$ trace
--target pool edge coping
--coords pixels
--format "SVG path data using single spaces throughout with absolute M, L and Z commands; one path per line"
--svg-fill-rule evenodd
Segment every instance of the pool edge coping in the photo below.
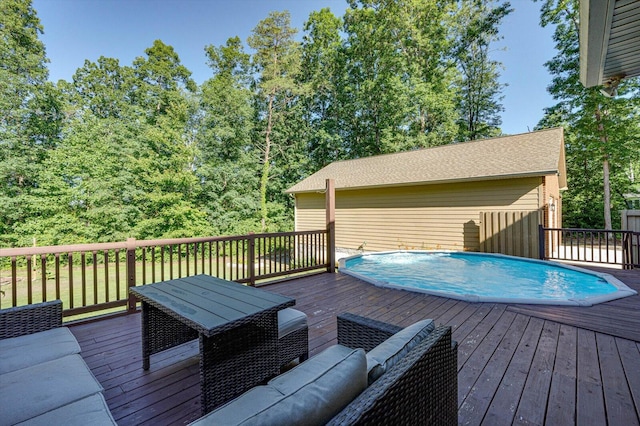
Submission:
M 541 305 L 570 306 L 590 306 L 611 301 L 638 294 L 638 292 L 630 288 L 617 278 L 609 274 L 549 260 L 543 260 L 513 256 L 496 253 L 486 253 L 466 251 L 446 250 L 392 250 L 379 252 L 364 252 L 339 259 L 339 271 L 379 287 L 396 289 L 421 293 L 474 303 L 532 304 Z M 345 265 L 346 261 L 366 255 L 373 255 L 392 254 L 394 253 L 460 253 L 483 256 L 500 257 L 543 264 L 551 264 L 557 267 L 568 269 L 599 277 L 615 287 L 616 291 L 603 295 L 591 296 L 586 298 L 557 300 L 553 299 L 511 298 L 506 298 L 468 294 L 459 294 L 416 288 L 409 289 L 405 286 L 378 280 L 349 270 Z

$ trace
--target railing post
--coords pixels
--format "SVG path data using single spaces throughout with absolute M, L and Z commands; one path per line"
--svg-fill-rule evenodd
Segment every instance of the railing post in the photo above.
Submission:
M 136 238 L 127 238 L 127 257 L 126 255 L 127 262 L 127 288 L 136 287 Z M 128 312 L 132 313 L 136 311 L 136 304 L 137 300 L 127 289 L 128 293 Z
M 327 272 L 331 273 L 335 273 L 336 268 L 335 243 L 335 184 L 333 179 L 326 179 L 326 186 L 325 198 L 326 210 L 326 220 L 327 242 L 327 257 L 328 261 Z
M 538 228 L 539 250 L 539 258 L 540 260 L 544 260 L 546 251 L 545 244 L 545 231 L 543 225 L 538 224 Z
M 250 233 L 247 237 L 249 242 L 248 251 L 249 284 L 251 286 L 255 286 L 256 277 L 255 276 L 255 237 L 253 233 Z

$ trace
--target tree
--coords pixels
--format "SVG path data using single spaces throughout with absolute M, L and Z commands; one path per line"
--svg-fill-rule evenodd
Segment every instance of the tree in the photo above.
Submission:
M 346 75 L 344 90 L 340 95 L 344 104 L 342 128 L 347 129 L 346 143 L 349 154 L 352 158 L 451 143 L 456 133 L 454 95 L 451 82 L 454 75 L 446 60 L 450 43 L 447 32 L 447 28 L 454 3 L 450 1 L 405 0 L 394 2 L 375 0 L 350 1 L 344 17 L 344 31 L 347 35 L 344 48 Z
M 549 91 L 559 103 L 549 108 L 539 126 L 564 125 L 567 156 L 569 192 L 565 198 L 566 211 L 565 224 L 572 226 L 601 227 L 612 229 L 611 211 L 625 206 L 622 194 L 634 185 L 626 172 L 631 164 L 637 164 L 640 160 L 640 87 L 637 79 L 624 80 L 619 87 L 617 98 L 607 98 L 600 93 L 599 87 L 586 88 L 579 82 L 578 0 L 564 1 L 546 0 L 541 9 L 541 25 L 555 25 L 554 40 L 559 54 L 545 64 L 553 76 Z M 599 219 L 595 214 L 585 217 L 584 212 L 592 209 L 595 204 L 605 213 Z
M 84 66 L 78 69 L 73 76 L 73 81 L 70 86 L 62 84 L 66 93 L 69 97 L 70 102 L 78 108 L 84 110 L 89 110 L 95 117 L 102 118 L 131 119 L 135 116 L 132 103 L 135 86 L 132 67 L 120 67 L 118 59 L 101 56 L 96 63 L 85 60 Z
M 2 0 L 0 4 L 0 233 L 10 245 L 15 241 L 15 237 L 9 237 L 15 227 L 30 215 L 31 200 L 30 195 L 38 185 L 39 171 L 49 152 L 55 145 L 60 131 L 61 119 L 61 106 L 58 93 L 54 86 L 47 82 L 48 72 L 46 67 L 47 61 L 44 46 L 39 37 L 43 29 L 30 0 Z
M 133 172 L 132 159 L 136 150 L 135 139 L 135 130 L 128 122 L 113 118 L 102 118 L 86 113 L 70 122 L 64 138 L 43 163 L 38 187 L 33 191 L 33 214 L 17 226 L 18 232 L 22 237 L 37 236 L 38 243 L 45 245 L 121 241 L 133 235 L 133 229 L 142 218 L 136 199 L 136 177 Z M 31 244 L 28 239 L 18 240 L 19 245 Z
M 456 37 L 453 57 L 460 71 L 460 78 L 458 83 L 459 91 L 457 103 L 460 118 L 458 122 L 459 128 L 458 141 L 464 141 L 490 137 L 499 135 L 501 120 L 500 114 L 504 109 L 500 102 L 502 98 L 501 93 L 502 89 L 505 85 L 499 83 L 499 68 L 501 64 L 489 57 L 491 43 L 499 39 L 498 32 L 499 25 L 504 17 L 513 11 L 508 2 L 498 5 L 491 2 L 476 0 L 463 0 L 456 14 Z
M 251 88 L 253 81 L 251 74 L 250 55 L 244 52 L 241 41 L 237 36 L 227 39 L 226 45 L 217 47 L 209 45 L 205 49 L 209 65 L 213 71 L 213 77 L 204 82 L 201 88 L 201 117 L 197 133 L 198 148 L 196 162 L 196 173 L 202 185 L 201 205 L 205 206 L 211 222 L 220 233 L 227 234 L 244 233 L 258 230 L 258 180 L 259 170 L 254 159 L 254 148 L 252 140 L 255 113 Z
M 286 12 L 271 12 L 268 17 L 258 23 L 248 40 L 249 46 L 254 50 L 253 63 L 259 76 L 256 94 L 260 111 L 260 129 L 263 139 L 260 148 L 262 154 L 260 178 L 260 197 L 261 227 L 264 232 L 267 228 L 268 207 L 267 202 L 267 191 L 273 163 L 277 156 L 287 151 L 287 145 L 293 145 L 285 120 L 290 118 L 294 103 L 305 90 L 299 82 L 298 76 L 300 72 L 300 45 L 293 39 L 298 30 L 290 27 L 290 14 Z
M 132 101 L 146 120 L 140 122 L 138 141 L 142 149 L 134 155 L 132 168 L 135 173 L 140 192 L 135 201 L 141 207 L 143 218 L 136 224 L 135 233 L 140 238 L 183 237 L 211 234 L 211 229 L 205 210 L 194 204 L 199 195 L 200 186 L 193 171 L 195 162 L 194 117 L 198 111 L 198 104 L 194 94 L 197 84 L 190 78 L 191 72 L 181 64 L 179 57 L 172 47 L 156 40 L 151 48 L 145 49 L 146 57 L 137 57 L 133 64 L 134 86 Z
M 309 86 L 309 91 L 304 101 L 305 119 L 309 126 L 309 138 L 307 150 L 309 155 L 311 172 L 318 170 L 331 162 L 345 158 L 348 154 L 344 144 L 344 133 L 341 126 L 341 109 L 340 94 L 344 89 L 345 74 L 344 63 L 344 55 L 342 51 L 343 41 L 340 34 L 342 26 L 342 20 L 334 15 L 328 8 L 324 8 L 319 11 L 311 13 L 304 27 L 304 31 L 302 51 L 302 81 Z

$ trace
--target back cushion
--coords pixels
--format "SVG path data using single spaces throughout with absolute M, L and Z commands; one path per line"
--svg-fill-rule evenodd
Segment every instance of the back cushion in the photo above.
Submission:
M 366 355 L 367 361 L 368 379 L 368 383 L 371 384 L 391 368 L 412 349 L 431 333 L 435 329 L 435 325 L 432 319 L 425 319 L 407 327 L 395 334 L 373 349 Z
M 285 425 L 290 424 L 310 426 L 325 424 L 345 407 L 367 387 L 366 357 L 363 349 L 352 349 L 339 345 L 335 345 L 302 363 L 291 370 L 273 379 L 265 386 L 256 387 L 193 423 L 199 425 Z

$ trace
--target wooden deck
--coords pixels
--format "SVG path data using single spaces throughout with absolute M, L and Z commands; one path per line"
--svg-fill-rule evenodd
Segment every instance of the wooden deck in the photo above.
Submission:
M 322 274 L 269 286 L 265 289 L 297 298 L 296 308 L 308 313 L 310 324 L 310 345 L 311 355 L 334 343 L 336 338 L 335 314 L 347 311 L 405 326 L 423 318 L 431 318 L 454 327 L 453 337 L 459 342 L 458 362 L 459 380 L 459 424 L 472 425 L 546 424 L 551 425 L 640 425 L 640 296 L 634 296 L 590 307 L 559 307 L 536 305 L 514 305 L 491 303 L 471 303 L 398 290 L 378 288 L 343 274 Z M 143 371 L 141 365 L 140 314 L 135 314 L 72 326 L 71 330 L 79 340 L 84 358 L 105 389 L 105 397 L 119 425 L 144 425 L 185 424 L 199 417 L 200 413 L 197 341 L 151 356 L 151 370 Z M 640 271 L 607 270 L 636 290 L 640 292 Z

